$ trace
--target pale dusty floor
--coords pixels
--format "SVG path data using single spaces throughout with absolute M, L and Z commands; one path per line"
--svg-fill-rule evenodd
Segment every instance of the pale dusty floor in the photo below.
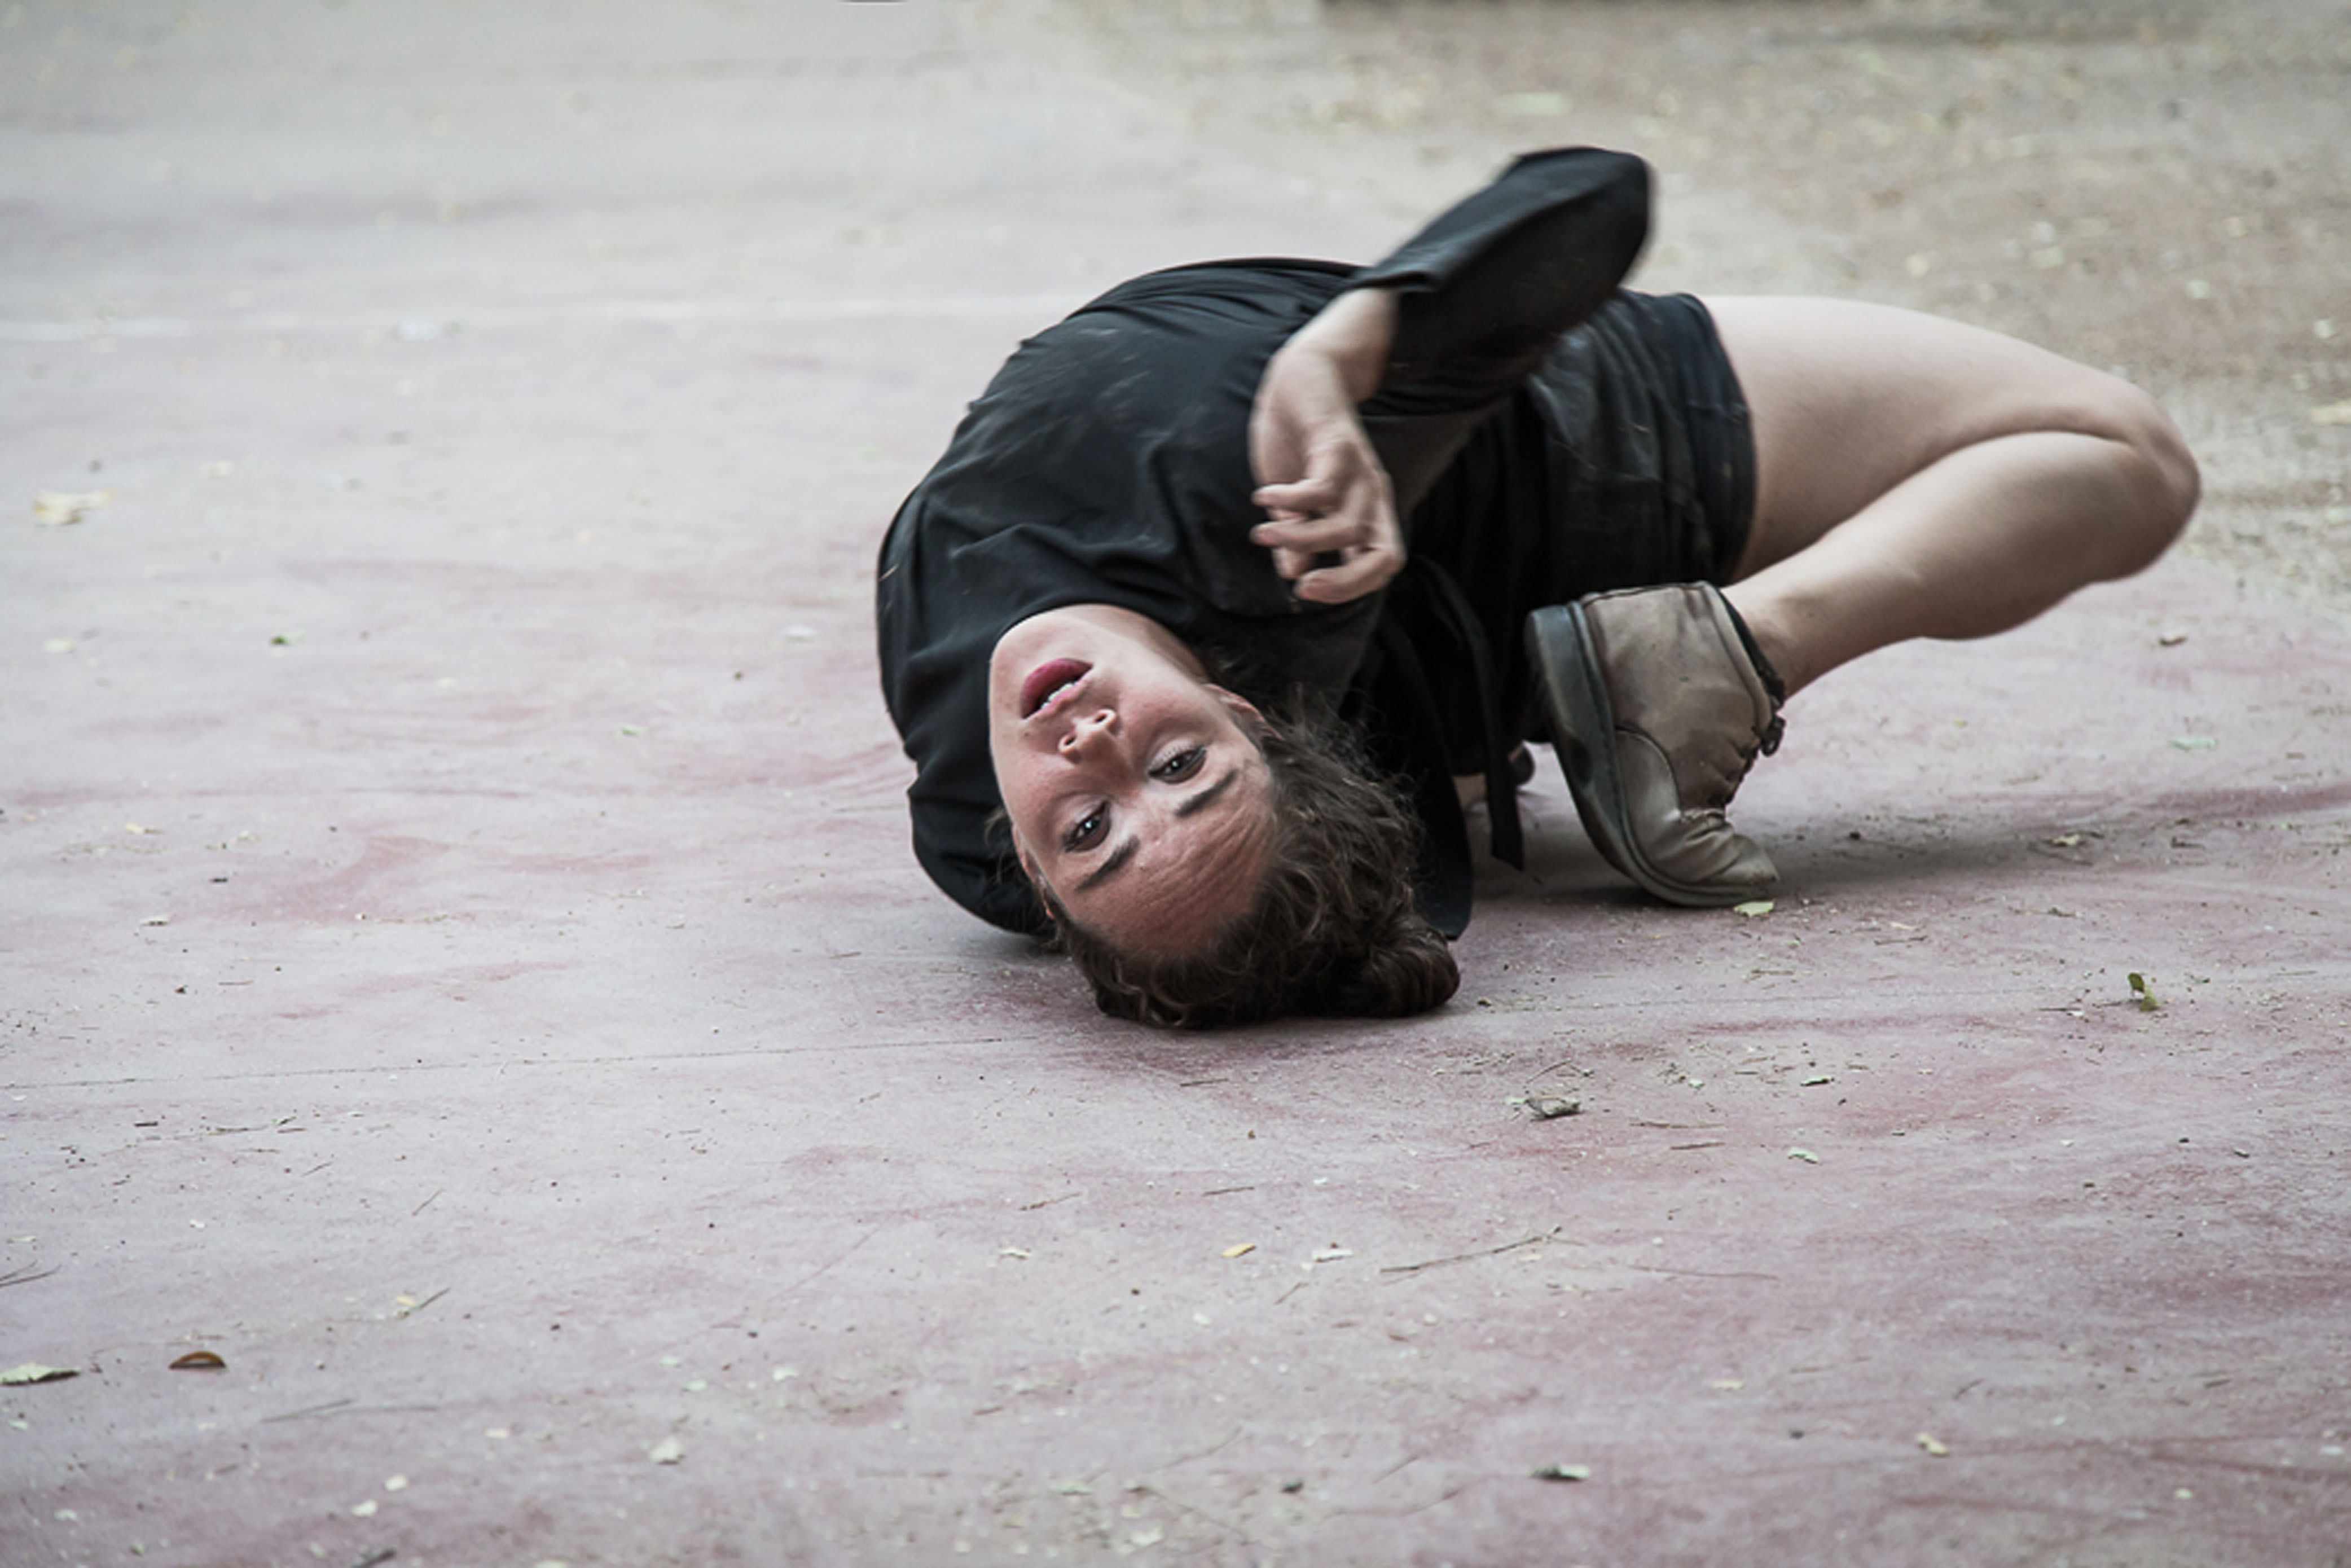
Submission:
M 889 1562 L 2332 1564 L 2351 1535 L 2345 1032 L 2351 647 L 2336 614 L 2346 427 L 2309 422 L 2344 386 L 2339 286 L 2341 88 L 2275 12 L 2115 10 L 2085 39 L 1967 14 L 1751 6 L 1458 7 L 1148 17 L 872 5 L 0 6 L 0 1357 L 81 1374 L 0 1394 L 0 1563 L 190 1564 Z M 1533 870 L 1489 877 L 1457 1004 L 1412 1022 L 1176 1040 L 1106 1026 L 1058 966 L 975 925 L 926 888 L 904 847 L 902 761 L 874 692 L 867 580 L 880 527 L 1009 344 L 1120 275 L 1209 254 L 1369 254 L 1521 140 L 1629 141 L 1656 157 L 1669 204 L 1650 282 L 1826 288 L 1949 309 L 2121 363 L 2182 410 L 2216 496 L 2192 556 L 1985 645 L 1901 649 L 1815 687 L 1741 803 L 1789 875 L 1768 917 L 1657 910 L 1612 885 L 1546 778 Z M 36 524 L 35 493 L 106 490 L 78 523 Z M 1575 1117 L 1526 1120 L 1527 1095 L 1578 1098 Z M 2299 565 L 2311 611 L 2266 596 Z

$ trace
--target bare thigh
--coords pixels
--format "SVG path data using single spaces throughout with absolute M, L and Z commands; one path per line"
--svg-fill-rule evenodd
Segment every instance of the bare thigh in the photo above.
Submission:
M 1756 516 L 1735 576 L 1747 576 L 1798 552 L 1913 476 L 1959 449 L 2007 435 L 2043 431 L 2069 432 L 2131 442 L 2151 409 L 2128 383 L 2001 334 L 1916 312 L 1855 300 L 1735 297 L 1706 299 L 1750 408 L 1757 455 Z

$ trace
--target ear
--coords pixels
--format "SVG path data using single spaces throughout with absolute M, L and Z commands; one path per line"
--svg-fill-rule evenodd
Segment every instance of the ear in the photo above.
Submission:
M 1021 870 L 1039 895 L 1037 903 L 1050 923 L 1057 921 L 1053 900 L 1046 895 L 1047 883 L 1016 828 L 1012 833 L 1015 854 Z
M 1233 715 L 1244 729 L 1253 735 L 1279 734 L 1277 728 L 1266 718 L 1256 706 L 1241 695 L 1213 683 L 1206 683 L 1206 686 Z

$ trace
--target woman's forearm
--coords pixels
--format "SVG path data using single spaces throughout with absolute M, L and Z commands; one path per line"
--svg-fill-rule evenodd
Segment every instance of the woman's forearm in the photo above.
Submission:
M 1281 354 L 1313 354 L 1324 358 L 1336 369 L 1352 402 L 1362 403 L 1377 392 L 1385 375 L 1395 338 L 1398 298 L 1393 288 L 1353 288 L 1340 295 L 1284 344 Z

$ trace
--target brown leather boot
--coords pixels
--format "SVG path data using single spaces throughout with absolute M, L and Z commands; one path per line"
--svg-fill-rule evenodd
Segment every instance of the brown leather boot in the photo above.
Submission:
M 1774 702 L 1718 590 L 1703 583 L 1613 591 L 1534 611 L 1527 619 L 1528 653 L 1554 745 L 1586 831 L 1607 860 L 1650 894 L 1671 904 L 1697 906 L 1729 905 L 1759 897 L 1777 878 L 1767 852 L 1732 829 L 1723 813 L 1757 755 L 1776 749 L 1781 729 Z

